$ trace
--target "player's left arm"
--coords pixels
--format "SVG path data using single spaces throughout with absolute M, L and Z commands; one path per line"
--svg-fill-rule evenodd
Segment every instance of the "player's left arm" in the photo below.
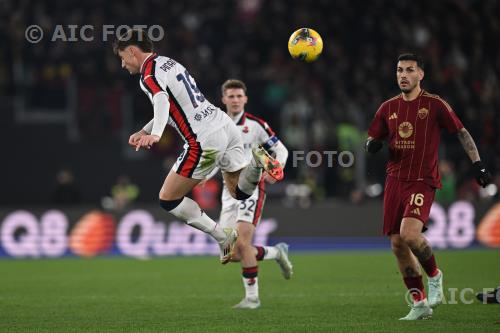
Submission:
M 487 170 L 484 164 L 481 160 L 475 142 L 470 134 L 467 129 L 463 127 L 458 131 L 457 136 L 462 145 L 465 151 L 471 160 L 473 164 L 474 171 L 476 180 L 480 186 L 485 187 L 491 183 L 491 175 Z
M 472 137 L 460 120 L 456 115 L 450 105 L 442 99 L 438 98 L 436 101 L 438 104 L 439 113 L 438 114 L 438 121 L 441 128 L 446 128 L 450 134 L 455 133 L 473 164 L 475 179 L 480 186 L 485 187 L 491 183 L 491 175 L 487 170 L 483 162 L 481 161 L 477 147 Z
M 286 164 L 288 158 L 289 152 L 285 145 L 283 144 L 281 140 L 279 140 L 277 136 L 273 136 L 263 144 L 263 147 L 269 152 L 274 155 L 274 156 L 280 163 L 283 168 Z

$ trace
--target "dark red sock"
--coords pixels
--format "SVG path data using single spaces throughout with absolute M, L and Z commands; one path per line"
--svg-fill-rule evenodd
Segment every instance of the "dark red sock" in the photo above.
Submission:
M 429 259 L 423 262 L 420 262 L 420 263 L 428 276 L 431 277 L 433 277 L 437 275 L 438 273 L 438 271 L 434 255 L 432 255 Z
M 265 250 L 264 248 L 260 246 L 256 246 L 255 248 L 257 249 L 257 253 L 256 258 L 258 261 L 262 261 L 265 255 Z
M 258 266 L 253 266 L 255 267 L 243 267 L 242 270 L 242 275 L 243 277 L 248 279 L 255 278 L 258 276 Z
M 416 302 L 420 301 L 426 298 L 425 291 L 423 283 L 422 276 L 418 276 L 414 277 L 404 277 L 404 283 L 409 291 L 410 289 L 413 300 Z

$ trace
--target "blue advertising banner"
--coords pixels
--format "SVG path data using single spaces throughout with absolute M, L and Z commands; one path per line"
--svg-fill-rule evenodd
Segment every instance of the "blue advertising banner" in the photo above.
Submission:
M 210 236 L 177 220 L 157 207 L 147 206 L 135 207 L 119 213 L 104 212 L 91 207 L 75 207 L 60 209 L 49 207 L 26 209 L 13 209 L 0 211 L 0 257 L 25 258 L 55 258 L 68 255 L 86 257 L 101 255 L 121 255 L 139 258 L 146 258 L 155 256 L 190 255 L 218 255 L 219 247 Z M 332 202 L 328 202 L 305 209 L 286 207 L 277 203 L 268 203 L 263 219 L 256 229 L 254 243 L 258 245 L 267 245 L 282 241 L 288 242 L 293 250 L 375 249 L 389 249 L 389 241 L 381 235 L 382 217 L 381 205 L 377 202 L 354 205 Z M 481 222 L 474 205 L 465 201 L 457 201 L 446 208 L 436 203 L 431 208 L 429 228 L 425 234 L 434 248 L 465 248 L 481 244 L 492 247 L 500 247 L 500 205 L 494 206 L 486 213 Z M 215 217 L 218 212 L 213 212 L 210 216 Z

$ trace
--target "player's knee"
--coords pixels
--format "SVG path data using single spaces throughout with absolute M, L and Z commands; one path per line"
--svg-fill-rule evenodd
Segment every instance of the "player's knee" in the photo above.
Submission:
M 164 209 L 169 212 L 176 208 L 182 202 L 184 198 L 177 199 L 171 200 L 165 200 L 160 198 L 159 201 L 160 206 Z
M 407 245 L 404 243 L 402 239 L 398 237 L 399 238 L 391 240 L 391 247 L 392 251 L 397 257 L 405 255 L 408 249 Z
M 249 247 L 251 247 L 251 239 L 250 241 L 249 237 L 245 237 L 246 235 L 239 233 L 239 236 L 237 242 L 237 247 L 241 250 L 243 250 Z
M 419 235 L 415 233 L 403 231 L 400 235 L 401 239 L 405 244 L 411 248 L 413 246 L 418 243 L 419 239 Z
M 159 193 L 159 199 L 162 200 L 166 201 L 170 201 L 175 199 L 173 195 L 167 191 L 166 191 L 162 188 Z
M 236 247 L 239 254 L 244 253 L 249 250 L 248 249 L 252 246 L 249 243 L 242 239 L 238 239 L 237 244 L 236 242 Z
M 252 242 L 253 234 L 248 230 L 246 230 L 242 228 L 238 228 L 239 237 L 238 238 L 236 246 L 238 249 L 240 253 L 252 248 Z M 239 222 L 242 223 L 247 223 L 245 222 Z

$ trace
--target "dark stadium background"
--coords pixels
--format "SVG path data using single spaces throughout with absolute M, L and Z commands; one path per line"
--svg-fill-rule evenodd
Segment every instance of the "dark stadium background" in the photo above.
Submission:
M 156 44 L 158 51 L 185 64 L 209 100 L 220 106 L 220 85 L 226 78 L 240 78 L 248 84 L 250 101 L 247 110 L 266 119 L 291 150 L 357 150 L 363 142 L 368 124 L 380 103 L 398 93 L 395 77 L 395 60 L 400 52 L 416 51 L 424 57 L 427 64 L 423 88 L 439 94 L 450 103 L 478 144 L 481 155 L 491 170 L 495 172 L 500 167 L 500 144 L 496 136 L 500 129 L 499 53 L 500 23 L 497 1 L 285 1 L 281 0 L 265 1 L 0 1 L 0 59 L 1 133 L 5 143 L 2 154 L 0 203 L 12 205 L 52 203 L 57 174 L 62 168 L 73 172 L 81 203 L 98 203 L 101 197 L 108 194 L 120 175 L 127 175 L 140 189 L 139 202 L 155 201 L 162 178 L 171 164 L 165 159 L 177 157 L 181 144 L 173 131 L 167 133 L 168 139 L 151 153 L 135 154 L 126 146 L 126 137 L 152 117 L 150 104 L 138 86 L 137 79 L 121 69 L 119 60 L 113 55 L 110 42 L 101 42 L 99 27 L 105 24 L 133 24 L 160 25 L 165 29 L 165 38 Z M 349 170 L 338 168 L 287 168 L 287 183 L 311 183 L 315 199 L 359 200 L 367 185 L 383 182 L 385 158 L 380 156 Z M 452 199 L 464 198 L 478 200 L 478 189 L 472 182 L 469 162 L 456 137 L 444 136 L 440 159 L 450 162 L 454 179 Z M 322 57 L 312 65 L 291 61 L 285 45 L 292 30 L 308 25 L 321 33 L 325 46 Z M 96 25 L 95 42 L 53 42 L 49 40 L 55 25 Z M 46 33 L 41 43 L 31 44 L 26 41 L 24 31 L 31 24 L 41 25 Z M 355 158 L 360 161 L 366 158 L 361 152 Z

